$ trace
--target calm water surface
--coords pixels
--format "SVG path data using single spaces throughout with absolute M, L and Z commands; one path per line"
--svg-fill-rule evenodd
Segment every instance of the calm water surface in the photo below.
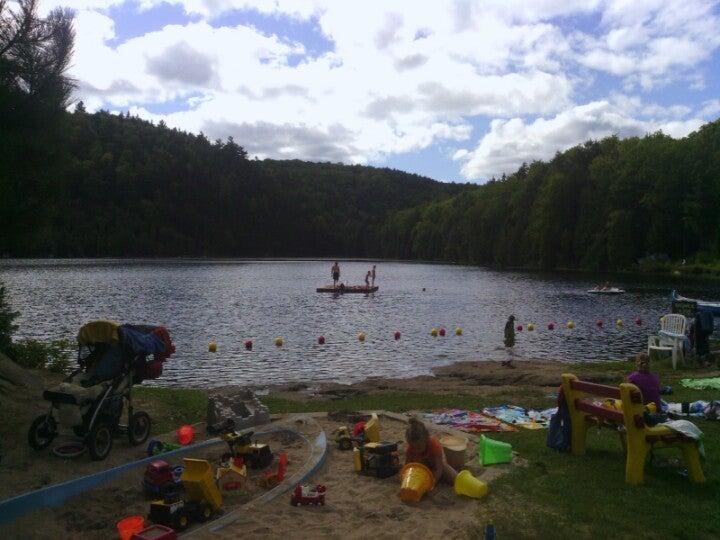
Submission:
M 660 316 L 668 311 L 670 289 L 678 286 L 683 294 L 718 299 L 717 287 L 642 280 L 613 282 L 629 291 L 624 296 L 598 297 L 585 293 L 594 283 L 588 277 L 501 272 L 462 266 L 379 262 L 378 269 L 379 292 L 373 295 L 347 295 L 339 297 L 314 292 L 316 287 L 329 282 L 330 261 L 151 262 L 147 261 L 0 261 L 0 279 L 8 287 L 13 307 L 21 312 L 19 336 L 45 339 L 74 338 L 82 323 L 104 317 L 124 322 L 167 325 L 178 348 L 157 384 L 214 386 L 231 383 L 267 383 L 330 380 L 348 382 L 372 376 L 402 377 L 428 373 L 432 367 L 461 360 L 508 358 L 501 341 L 505 318 L 513 312 L 523 326 L 534 322 L 537 331 L 518 333 L 515 355 L 528 358 L 553 358 L 575 361 L 624 358 L 642 348 Z M 342 263 L 342 279 L 347 283 L 361 283 L 370 262 Z M 446 338 L 432 338 L 429 331 L 435 326 L 449 329 Z M 209 341 L 218 342 L 218 354 L 207 353 Z M 244 351 L 243 341 L 253 339 L 253 352 Z M 275 336 L 283 336 L 285 347 L 274 347 Z M 360 344 L 356 335 L 364 330 L 368 339 Z M 578 325 L 573 331 L 564 327 L 569 319 Z M 457 325 L 465 330 L 459 338 L 452 332 Z M 327 338 L 324 347 L 316 344 L 320 334 Z M 554 332 L 546 329 L 549 322 L 559 323 Z M 392 335 L 396 329 L 403 333 L 396 343 Z M 594 325 L 599 318 L 606 323 L 602 330 Z M 643 319 L 643 326 L 634 325 L 635 318 Z M 614 321 L 624 319 L 625 325 L 619 328 Z

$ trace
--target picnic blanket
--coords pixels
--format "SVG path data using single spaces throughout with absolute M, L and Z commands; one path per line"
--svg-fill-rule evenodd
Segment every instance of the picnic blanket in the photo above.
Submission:
M 425 414 L 424 418 L 430 422 L 440 425 L 447 425 L 459 430 L 472 433 L 514 431 L 518 430 L 514 427 L 507 424 L 502 421 L 477 412 L 459 409 L 450 409 Z
M 544 429 L 548 427 L 551 416 L 557 412 L 557 407 L 541 410 L 526 409 L 518 406 L 508 405 L 500 405 L 502 406 L 484 408 L 482 411 L 485 415 L 495 418 L 510 425 L 519 426 L 528 429 Z
M 720 390 L 720 377 L 713 378 L 691 379 L 683 379 L 680 381 L 682 385 L 689 388 L 698 389 L 709 389 Z

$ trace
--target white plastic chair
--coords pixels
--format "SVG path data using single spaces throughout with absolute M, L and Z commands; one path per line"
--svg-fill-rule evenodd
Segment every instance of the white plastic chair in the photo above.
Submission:
M 683 346 L 685 339 L 685 334 L 687 326 L 687 318 L 679 314 L 669 314 L 664 316 L 660 319 L 661 325 L 660 330 L 656 336 L 649 336 L 648 341 L 648 355 L 653 351 L 670 351 L 672 355 L 672 361 L 673 369 L 677 369 L 677 361 L 678 355 L 684 364 Z

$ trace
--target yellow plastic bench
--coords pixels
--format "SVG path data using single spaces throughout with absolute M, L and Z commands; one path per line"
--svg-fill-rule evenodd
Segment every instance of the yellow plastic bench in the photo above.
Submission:
M 665 426 L 646 427 L 643 415 L 644 409 L 641 391 L 634 384 L 622 383 L 619 388 L 579 380 L 574 374 L 562 374 L 562 388 L 569 410 L 571 422 L 571 454 L 584 456 L 586 448 L 586 439 L 588 427 L 592 425 L 602 425 L 625 426 L 626 464 L 626 483 L 634 485 L 644 483 L 644 469 L 648 452 L 653 448 L 677 447 L 681 449 L 692 482 L 700 483 L 705 481 L 700 459 L 697 441 L 686 437 Z M 593 402 L 592 397 L 612 398 L 622 400 L 622 411 L 612 409 Z

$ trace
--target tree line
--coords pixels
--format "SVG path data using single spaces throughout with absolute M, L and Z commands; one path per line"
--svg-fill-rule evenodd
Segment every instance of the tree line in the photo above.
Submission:
M 586 143 L 557 154 L 552 160 L 523 164 L 515 173 L 444 200 L 398 211 L 390 215 L 381 231 L 381 254 L 386 257 L 451 261 L 492 266 L 554 269 L 627 270 L 644 262 L 691 259 L 702 261 L 717 260 L 720 247 L 720 122 L 715 120 L 683 139 L 674 139 L 661 133 L 623 139 L 612 137 Z
M 72 113 L 68 112 L 74 82 L 65 74 L 72 52 L 73 34 L 71 13 L 57 9 L 44 19 L 37 17 L 35 0 L 22 0 L 16 10 L 0 0 L 0 177 L 0 256 L 24 257 L 173 256 L 368 256 L 376 254 L 379 228 L 390 211 L 451 196 L 465 188 L 398 171 L 368 167 L 296 161 L 249 160 L 244 149 L 231 139 L 214 141 L 124 114 L 88 113 L 80 102 Z
M 717 259 L 720 248 L 720 120 L 680 140 L 659 133 L 620 140 L 617 136 L 586 143 L 556 155 L 552 160 L 524 164 L 514 173 L 480 186 L 446 184 L 396 170 L 339 164 L 249 159 L 244 149 L 232 139 L 215 141 L 124 114 L 87 113 L 81 103 L 68 113 L 74 84 L 66 72 L 71 58 L 74 38 L 71 13 L 58 8 L 42 19 L 36 15 L 36 0 L 20 0 L 11 10 L 6 0 L 0 2 L 0 256 L 24 257 L 173 256 L 227 257 L 297 256 L 377 257 L 450 261 L 505 267 L 570 268 L 601 270 L 629 269 L 643 260 Z

